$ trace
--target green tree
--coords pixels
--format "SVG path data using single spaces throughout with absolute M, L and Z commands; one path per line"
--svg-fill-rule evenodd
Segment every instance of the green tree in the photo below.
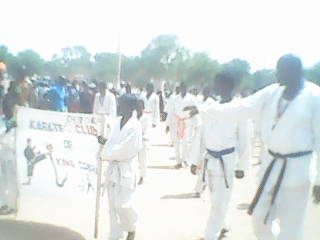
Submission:
M 44 66 L 44 74 L 50 76 L 54 77 L 61 76 L 65 76 L 69 73 L 68 72 L 66 65 L 64 63 L 63 59 L 61 58 L 56 54 L 52 57 L 52 59 L 46 62 Z
M 314 65 L 314 66 L 310 68 L 305 71 L 305 75 L 307 79 L 308 80 L 314 82 L 316 84 L 320 85 L 320 62 Z
M 62 56 L 62 61 L 65 65 L 67 69 L 66 70 L 67 75 L 68 77 L 72 77 L 76 75 L 82 75 L 87 78 L 92 74 L 92 69 L 91 54 L 84 47 L 80 46 L 74 46 L 72 47 L 64 48 L 61 50 Z
M 251 88 L 251 84 L 250 65 L 246 60 L 236 58 L 224 64 L 223 65 L 223 69 L 227 70 L 233 73 L 234 76 L 237 82 L 236 84 L 237 89 L 241 92 L 246 91 Z
M 116 79 L 118 66 L 118 54 L 114 53 L 108 53 L 104 52 L 102 53 L 97 53 L 94 57 L 94 61 L 93 74 L 94 78 L 95 78 L 100 81 L 112 81 L 112 82 Z
M 187 78 L 188 66 L 189 60 L 190 62 L 191 55 L 190 51 L 183 47 L 181 47 L 176 50 L 176 53 L 174 57 L 170 62 L 171 63 L 166 65 L 166 79 L 177 82 L 181 81 L 185 81 Z
M 252 80 L 251 89 L 252 91 L 256 91 L 265 87 L 268 85 L 269 85 L 276 82 L 276 78 L 275 71 L 270 69 L 263 69 L 257 71 L 252 74 Z
M 16 57 L 12 60 L 9 66 L 10 69 L 9 72 L 14 77 L 17 79 L 20 79 L 27 76 L 30 77 L 34 75 L 39 75 L 40 77 L 43 73 L 44 66 L 45 62 L 41 57 L 41 56 L 32 50 L 24 50 L 26 51 L 19 52 Z
M 205 85 L 211 84 L 215 76 L 221 69 L 221 67 L 219 63 L 211 58 L 208 53 L 204 52 L 199 52 L 192 54 L 192 56 L 188 59 L 187 64 L 187 75 L 185 81 L 189 84 L 195 85 L 203 87 Z
M 152 40 L 150 44 L 142 51 L 141 56 L 141 64 L 143 68 L 146 72 L 146 74 L 149 78 L 162 79 L 166 78 L 168 73 L 168 69 L 171 62 L 175 57 L 178 49 L 180 48 L 179 40 L 176 35 L 160 35 Z

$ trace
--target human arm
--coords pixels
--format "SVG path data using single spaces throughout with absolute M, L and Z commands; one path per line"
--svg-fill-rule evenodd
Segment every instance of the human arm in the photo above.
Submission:
M 198 169 L 201 165 L 201 161 L 202 161 L 204 157 L 205 147 L 203 141 L 203 135 L 204 127 L 202 122 L 195 130 L 195 134 L 193 140 L 190 151 L 190 157 L 191 169 L 190 169 L 192 174 L 197 174 L 197 171 Z
M 110 93 L 109 100 L 110 98 L 109 103 L 109 116 L 112 118 L 116 118 L 117 112 L 116 99 L 114 95 Z
M 316 163 L 317 169 L 316 168 L 317 172 L 315 183 L 313 190 L 313 199 L 314 203 L 319 204 L 320 202 L 320 95 L 315 97 L 314 98 L 312 102 L 313 104 L 313 109 L 312 126 L 314 137 L 313 135 L 314 143 L 314 151 L 316 152 L 316 156 L 317 164 Z
M 142 145 L 142 132 L 140 124 L 139 126 L 135 125 L 137 127 L 132 127 L 128 129 L 126 129 L 127 133 L 125 137 L 123 139 L 119 139 L 118 141 L 114 139 L 112 139 L 105 144 L 101 153 L 101 158 L 104 160 L 108 160 L 113 161 L 111 160 L 122 161 L 126 161 L 136 156 L 141 149 Z
M 153 127 L 157 126 L 160 121 L 160 109 L 159 96 L 157 95 L 155 95 L 154 99 L 153 110 L 153 114 L 152 123 Z
M 278 87 L 278 84 L 273 84 L 259 91 L 253 95 L 245 98 L 241 99 L 234 100 L 228 103 L 221 104 L 217 102 L 213 101 L 210 105 L 201 105 L 197 107 L 190 107 L 184 110 L 189 110 L 191 114 L 196 114 L 205 115 L 210 118 L 221 118 L 230 119 L 247 120 L 248 118 L 255 119 L 261 112 L 265 104 L 267 104 L 269 99 Z
M 237 145 L 238 161 L 237 161 L 235 174 L 237 178 L 242 178 L 244 177 L 246 172 L 249 170 L 251 157 L 251 137 L 249 126 L 249 121 L 247 120 L 242 120 L 244 121 L 239 121 L 238 125 L 237 134 Z

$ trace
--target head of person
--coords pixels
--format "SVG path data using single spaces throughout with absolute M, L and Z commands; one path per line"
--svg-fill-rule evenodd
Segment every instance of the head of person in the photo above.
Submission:
M 211 88 L 207 86 L 207 87 L 204 88 L 202 92 L 203 96 L 206 98 L 210 97 L 211 95 Z
M 89 86 L 87 82 L 86 81 L 82 81 L 81 87 L 81 91 L 86 92 L 90 91 L 89 90 Z
M 182 82 L 179 87 L 179 89 L 181 96 L 183 96 L 184 97 L 187 93 L 187 85 L 186 87 L 185 83 Z
M 175 92 L 177 95 L 180 94 L 180 86 L 176 86 L 175 91 Z
M 119 115 L 123 117 L 127 117 L 128 118 L 132 116 L 133 111 L 137 110 L 138 106 L 138 100 L 136 96 L 132 94 L 125 94 L 118 98 L 119 108 Z
M 296 85 L 300 83 L 302 83 L 301 82 L 303 78 L 303 66 L 300 58 L 292 54 L 288 54 L 283 56 L 278 60 L 277 65 L 277 71 L 276 73 L 279 84 L 285 86 Z
M 126 83 L 125 88 L 126 94 L 131 94 L 131 85 L 128 83 Z
M 195 96 L 197 96 L 199 92 L 197 88 L 193 88 L 192 90 L 192 94 Z
M 229 98 L 231 97 L 235 87 L 235 81 L 234 76 L 231 72 L 227 71 L 222 71 L 216 75 L 214 82 L 214 93 L 219 96 L 223 98 Z
M 65 77 L 61 76 L 60 75 L 57 79 L 56 83 L 61 86 L 66 86 L 68 81 Z
M 78 90 L 79 90 L 79 81 L 77 80 L 73 80 L 72 83 L 72 87 Z
M 148 83 L 146 86 L 146 90 L 147 94 L 150 94 L 154 92 L 154 85 L 152 83 Z
M 105 82 L 101 81 L 100 83 L 99 81 L 98 89 L 99 93 L 104 96 L 106 92 L 107 88 L 107 84 Z

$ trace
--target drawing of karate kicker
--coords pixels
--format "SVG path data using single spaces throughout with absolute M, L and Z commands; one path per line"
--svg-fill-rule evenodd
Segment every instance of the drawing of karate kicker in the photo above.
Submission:
M 52 144 L 48 144 L 46 147 L 48 151 L 48 155 L 52 164 L 55 176 L 55 182 L 57 186 L 63 188 L 68 178 L 68 177 L 67 173 L 66 175 L 62 180 L 61 182 L 60 179 L 58 172 L 58 168 L 56 163 L 54 159 L 52 154 L 53 152 L 53 148 Z

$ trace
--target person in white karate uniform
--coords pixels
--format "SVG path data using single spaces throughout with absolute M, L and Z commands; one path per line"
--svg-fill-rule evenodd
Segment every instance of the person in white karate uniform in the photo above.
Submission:
M 115 119 L 117 115 L 117 109 L 115 96 L 107 89 L 107 84 L 104 82 L 100 82 L 99 85 L 99 92 L 95 94 L 93 109 L 93 114 L 103 114 L 107 116 L 107 117 L 111 119 Z
M 165 111 L 167 112 L 166 127 L 166 134 L 170 133 L 170 137 L 173 144 L 175 147 L 175 143 L 177 139 L 177 136 L 176 131 L 173 130 L 177 128 L 176 124 L 174 110 L 175 102 L 177 98 L 180 94 L 179 86 L 176 86 L 175 90 L 170 96 L 166 105 Z
M 174 99 L 170 118 L 172 122 L 172 128 L 168 130 L 170 130 L 174 139 L 174 145 L 175 151 L 176 163 L 175 167 L 178 169 L 183 167 L 182 164 L 183 162 L 186 166 L 188 161 L 188 155 L 190 148 L 191 143 L 194 135 L 197 124 L 197 118 L 190 118 L 189 114 L 183 110 L 186 106 L 196 105 L 195 97 L 187 92 L 187 86 L 182 82 L 179 88 L 180 94 Z
M 289 54 L 281 57 L 277 64 L 277 75 L 278 83 L 269 86 L 249 97 L 223 106 L 217 104 L 197 109 L 191 108 L 191 116 L 199 111 L 208 114 L 213 119 L 219 116 L 226 119 L 235 118 L 254 118 L 259 115 L 259 124 L 261 136 L 265 149 L 259 174 L 260 182 L 258 189 L 247 213 L 253 216 L 253 223 L 255 234 L 259 240 L 302 240 L 304 236 L 304 227 L 307 205 L 312 190 L 312 186 L 315 180 L 315 185 L 313 189 L 314 203 L 320 203 L 320 165 L 319 161 L 320 147 L 320 88 L 314 84 L 304 80 L 302 64 L 300 58 Z
M 126 240 L 133 240 L 135 236 L 137 217 L 137 213 L 133 204 L 137 180 L 138 162 L 138 154 L 142 147 L 142 129 L 137 117 L 135 110 L 137 109 L 137 98 L 132 95 L 124 95 L 119 98 L 119 115 L 121 116 L 116 119 L 112 128 L 108 140 L 101 136 L 98 137 L 99 143 L 104 144 L 101 154 L 101 159 L 109 162 L 106 173 L 106 180 L 108 195 L 110 222 L 110 231 L 109 240 L 117 240 L 123 237 L 123 232 L 128 232 Z
M 148 132 L 151 127 L 155 128 L 159 123 L 160 121 L 160 112 L 159 97 L 154 91 L 154 86 L 152 83 L 148 83 L 146 86 L 146 94 L 143 95 L 144 107 L 144 113 L 148 118 L 148 128 L 147 130 Z
M 144 180 L 146 177 L 146 170 L 147 162 L 146 164 L 147 158 L 147 146 L 149 142 L 149 139 L 147 139 L 147 131 L 149 119 L 144 112 L 145 107 L 144 106 L 144 102 L 142 98 L 139 98 L 138 100 L 138 104 L 137 117 L 141 125 L 142 129 L 142 148 L 139 153 L 138 156 L 138 158 L 140 166 L 140 175 L 139 184 L 142 184 Z
M 230 119 L 226 119 L 222 117 L 218 117 L 213 120 L 204 115 L 202 117 L 202 124 L 196 134 L 195 140 L 192 145 L 190 154 L 192 161 L 191 172 L 196 175 L 200 168 L 203 168 L 203 181 L 206 181 L 210 192 L 211 206 L 210 215 L 207 224 L 205 234 L 205 240 L 218 240 L 226 230 L 224 228 L 227 224 L 227 216 L 233 188 L 234 176 L 238 178 L 243 178 L 249 167 L 250 155 L 250 138 L 247 120 Z M 220 105 L 232 101 L 232 92 L 235 86 L 235 81 L 232 75 L 227 72 L 221 72 L 216 76 L 215 83 L 215 91 L 221 98 Z
M 139 161 L 146 166 L 147 158 L 147 153 L 150 146 L 151 137 L 152 133 L 152 128 L 154 128 L 159 124 L 160 120 L 160 112 L 159 97 L 154 91 L 154 86 L 151 82 L 146 85 L 146 93 L 142 94 L 141 98 L 143 101 L 143 107 L 144 109 L 140 119 L 139 120 L 142 125 L 143 131 L 143 147 L 140 153 L 139 154 Z
M 197 174 L 198 175 L 196 185 L 194 189 L 195 193 L 195 197 L 199 198 L 201 194 L 204 190 L 206 185 L 203 179 L 204 168 L 200 166 L 198 169 Z M 198 105 L 203 105 L 201 104 L 209 105 L 214 101 L 212 97 L 211 96 L 211 91 L 210 87 L 205 87 L 203 90 L 202 95 L 197 95 L 202 97 L 202 99 L 199 98 L 198 103 Z M 198 127 L 195 131 L 197 132 L 198 131 L 201 129 L 199 128 Z M 199 120 L 201 121 L 199 125 L 199 127 L 204 120 Z M 197 140 L 194 137 L 193 142 Z M 196 143 L 192 143 L 192 147 L 194 144 Z M 208 118 L 205 120 L 209 120 Z M 195 133 L 195 134 L 196 135 L 198 133 Z

